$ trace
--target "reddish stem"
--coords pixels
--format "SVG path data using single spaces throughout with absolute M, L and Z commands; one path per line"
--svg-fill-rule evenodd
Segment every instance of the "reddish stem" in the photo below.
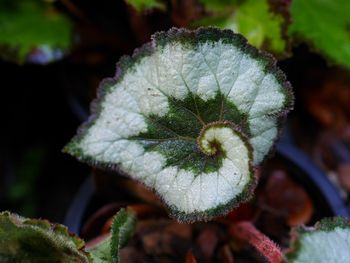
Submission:
M 279 247 L 271 240 L 257 229 L 255 227 L 251 222 L 245 221 L 241 221 L 243 222 L 236 223 L 231 226 L 229 231 L 232 236 L 236 238 L 247 242 L 253 246 L 264 256 L 268 259 L 270 263 L 281 263 L 283 255 Z

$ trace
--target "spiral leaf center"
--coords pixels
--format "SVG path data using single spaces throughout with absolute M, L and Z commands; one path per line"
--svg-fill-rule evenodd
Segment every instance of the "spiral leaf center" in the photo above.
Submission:
M 197 139 L 197 143 L 201 151 L 206 155 L 210 156 L 217 155 L 226 156 L 227 152 L 235 146 L 235 144 L 232 138 L 237 137 L 237 131 L 233 128 L 233 124 L 227 121 L 223 121 L 221 122 L 214 122 L 210 123 L 203 127 L 199 136 Z

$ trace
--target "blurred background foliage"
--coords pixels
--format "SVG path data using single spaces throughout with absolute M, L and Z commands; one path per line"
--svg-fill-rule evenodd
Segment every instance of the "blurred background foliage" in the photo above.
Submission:
M 2 0 L 0 7 L 0 54 L 2 58 L 24 63 L 26 61 L 34 63 L 44 64 L 61 58 L 67 50 L 71 47 L 72 41 L 72 23 L 65 15 L 60 13 L 53 7 L 52 3 L 48 2 L 33 0 L 19 0 L 15 1 L 7 0 Z
M 329 1 L 312 0 L 308 1 L 300 0 L 223 0 L 191 0 L 187 1 L 179 0 L 125 0 L 131 21 L 136 19 L 131 16 L 151 16 L 151 13 L 164 13 L 161 15 L 170 17 L 170 21 L 166 21 L 165 27 L 172 25 L 193 28 L 201 26 L 213 26 L 231 29 L 244 35 L 252 45 L 266 50 L 280 57 L 290 56 L 291 47 L 303 42 L 307 43 L 316 51 L 320 53 L 332 62 L 350 68 L 350 38 L 349 29 L 350 19 L 348 15 L 350 8 L 350 2 L 346 0 Z M 76 22 L 92 22 L 74 0 L 0 0 L 0 57 L 20 63 L 26 62 L 44 64 L 60 59 L 81 41 L 80 34 L 72 29 L 77 26 Z M 100 8 L 97 3 L 96 9 Z M 115 15 L 119 14 L 116 9 Z
M 154 32 L 168 29 L 174 26 L 192 29 L 202 26 L 212 26 L 231 29 L 245 36 L 252 45 L 272 53 L 279 59 L 279 63 L 293 85 L 296 93 L 296 118 L 292 119 L 298 144 L 326 171 L 346 198 L 350 189 L 350 26 L 350 1 L 346 0 L 152 0 L 105 0 L 101 1 L 75 0 L 0 0 L 0 64 L 2 95 L 1 110 L 3 117 L 1 148 L 0 210 L 8 209 L 26 216 L 40 216 L 58 221 L 62 220 L 66 208 L 79 185 L 88 173 L 89 168 L 62 154 L 60 149 L 75 133 L 76 127 L 88 116 L 88 104 L 95 95 L 98 84 L 102 78 L 114 75 L 115 65 L 121 55 L 130 54 L 135 48 L 148 41 Z

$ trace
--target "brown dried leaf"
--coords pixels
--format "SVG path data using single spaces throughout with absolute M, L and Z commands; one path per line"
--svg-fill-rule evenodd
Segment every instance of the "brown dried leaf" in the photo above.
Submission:
M 234 257 L 229 245 L 225 244 L 227 245 L 222 246 L 219 250 L 218 255 L 218 259 L 219 257 L 220 262 L 225 263 L 234 263 Z
M 187 224 L 180 224 L 176 222 L 173 222 L 164 228 L 164 231 L 179 237 L 187 240 L 191 240 L 192 238 L 192 226 Z
M 174 252 L 172 245 L 173 241 L 172 243 L 173 238 L 170 234 L 166 233 L 157 232 L 153 232 L 143 236 L 141 240 L 142 240 L 142 244 L 144 249 L 147 254 L 152 255 L 161 255 L 166 254 L 170 255 L 175 253 Z
M 303 188 L 298 185 L 289 178 L 285 171 L 281 170 L 276 170 L 271 172 L 266 185 L 265 190 L 261 197 L 261 202 L 262 206 L 278 215 L 283 216 L 286 220 L 289 226 L 293 226 L 302 224 L 306 224 L 311 218 L 314 212 L 314 208 L 312 202 L 310 198 Z
M 172 5 L 172 9 L 171 18 L 174 25 L 178 27 L 184 27 L 188 26 L 189 23 L 198 19 L 202 17 L 204 13 L 204 7 L 196 0 L 173 0 L 171 1 Z
M 142 221 L 138 223 L 137 229 L 137 233 L 140 239 L 143 248 L 147 254 L 159 257 L 162 256 L 169 256 L 173 257 L 184 258 L 187 251 L 190 246 L 191 239 L 192 235 L 192 229 L 191 225 L 182 225 L 176 222 L 170 220 L 162 219 L 152 220 Z
M 328 70 L 327 71 L 321 70 L 315 70 L 307 73 L 306 78 L 310 81 L 307 81 L 308 85 L 302 89 L 303 95 L 304 103 L 310 113 L 324 126 L 334 131 L 342 133 L 350 121 L 349 115 L 350 111 L 350 89 L 349 74 L 347 71 L 335 70 Z
M 136 263 L 145 262 L 146 260 L 146 255 L 141 251 L 140 250 L 133 247 L 125 247 L 120 250 L 120 262 L 125 263 Z
M 339 166 L 337 170 L 337 175 L 340 182 L 343 187 L 348 191 L 350 191 L 350 164 L 344 163 L 340 165 Z

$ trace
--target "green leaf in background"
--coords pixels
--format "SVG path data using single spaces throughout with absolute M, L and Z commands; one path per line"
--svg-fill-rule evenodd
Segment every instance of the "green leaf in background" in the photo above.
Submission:
M 294 37 L 309 41 L 313 46 L 316 49 L 335 62 L 344 66 L 350 69 L 350 33 L 349 29 L 350 23 L 350 0 L 321 0 L 293 0 L 291 7 L 292 23 L 289 29 L 289 34 Z
M 20 214 L 28 217 L 32 217 L 36 215 L 36 208 L 38 193 L 37 181 L 38 177 L 42 171 L 44 164 L 46 153 L 46 148 L 41 145 L 37 145 L 26 149 L 20 159 L 14 163 L 14 180 L 10 181 L 12 182 L 6 190 L 6 197 L 9 203 L 14 207 L 16 207 L 16 211 Z
M 5 263 L 41 263 L 48 262 L 71 263 L 88 263 L 92 262 L 89 256 L 84 250 L 84 241 L 69 232 L 65 226 L 58 224 L 52 224 L 45 220 L 33 219 L 27 219 L 8 212 L 2 212 L 0 215 L 0 262 Z
M 242 34 L 247 38 L 249 43 L 258 48 L 262 48 L 271 52 L 277 55 L 283 55 L 287 46 L 286 41 L 283 37 L 282 29 L 286 19 L 280 14 L 272 12 L 269 5 L 268 0 L 257 0 L 236 1 L 230 0 L 224 2 L 201 0 L 207 11 L 215 13 L 212 17 L 208 16 L 195 25 L 216 26 L 222 28 L 229 29 Z M 217 11 L 219 15 L 214 15 Z
M 63 57 L 64 53 L 68 50 L 71 45 L 72 39 L 72 26 L 68 18 L 57 12 L 52 5 L 52 3 L 45 2 L 41 0 L 22 0 L 12 1 L 4 0 L 0 2 L 0 58 L 20 63 L 29 62 L 41 64 L 45 64 Z
M 148 10 L 157 9 L 164 10 L 165 8 L 165 4 L 162 2 L 158 0 L 125 0 L 126 2 L 127 3 L 133 6 L 138 12 L 142 12 Z
M 249 43 L 256 47 L 265 49 L 273 52 L 276 54 L 280 54 L 284 52 L 286 48 L 286 43 L 282 35 L 282 27 L 285 19 L 280 15 L 270 11 L 268 0 L 262 0 L 258 1 L 254 0 L 248 0 L 239 6 L 233 18 L 232 25 L 229 20 L 226 27 L 231 27 L 246 37 Z
M 241 2 L 241 0 L 199 0 L 200 3 L 204 5 L 206 10 L 213 13 L 225 13 L 239 2 Z
M 120 262 L 119 255 L 119 251 L 128 241 L 131 237 L 134 231 L 136 222 L 136 216 L 134 212 L 130 210 L 121 209 L 114 217 L 112 225 L 111 234 L 94 248 L 90 250 L 91 256 L 93 257 L 94 263 L 101 263 L 105 262 L 118 263 Z

